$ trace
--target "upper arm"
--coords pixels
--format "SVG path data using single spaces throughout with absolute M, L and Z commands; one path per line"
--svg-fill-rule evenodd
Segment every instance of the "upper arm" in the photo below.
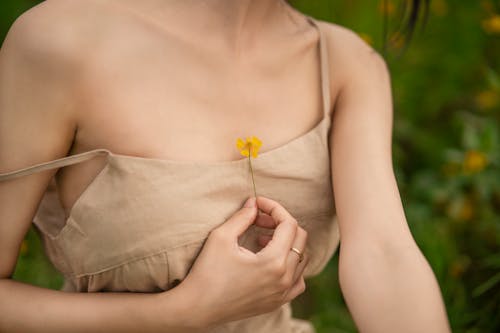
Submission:
M 341 83 L 332 118 L 332 129 L 329 137 L 331 160 L 332 181 L 342 245 L 369 246 L 383 247 L 397 245 L 407 246 L 413 240 L 407 224 L 393 168 L 392 155 L 392 141 L 393 109 L 390 72 L 384 58 L 353 32 L 341 27 L 336 33 L 336 42 L 343 47 L 334 50 L 337 64 L 332 69 Z M 338 73 L 338 68 L 342 68 L 342 73 Z
M 53 19 L 51 9 L 40 5 L 19 16 L 9 30 L 0 50 L 0 174 L 64 156 L 68 153 L 73 140 L 76 123 L 74 112 L 70 56 L 63 32 Z M 50 170 L 18 178 L 0 181 L 0 278 L 10 277 L 13 272 L 21 242 L 31 222 L 45 190 L 56 170 Z

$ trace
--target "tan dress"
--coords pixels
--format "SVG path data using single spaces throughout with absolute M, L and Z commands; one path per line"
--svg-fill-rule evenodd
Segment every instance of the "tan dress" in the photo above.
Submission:
M 175 287 L 187 274 L 210 231 L 228 219 L 254 191 L 247 157 L 233 161 L 209 162 L 187 162 L 116 154 L 106 149 L 95 149 L 89 151 L 34 165 L 0 175 L 0 181 L 54 168 L 59 168 L 88 160 L 99 155 L 106 155 L 107 163 L 77 200 L 66 217 L 59 200 L 53 178 L 39 206 L 33 222 L 40 232 L 48 258 L 66 278 L 62 290 L 70 292 L 128 291 L 133 292 L 160 292 Z M 315 18 L 307 16 L 308 21 L 319 30 L 321 80 L 324 117 L 312 129 L 281 146 L 261 153 L 252 162 L 257 193 L 280 202 L 298 221 L 301 227 L 308 231 L 309 239 L 306 250 L 311 260 L 305 270 L 305 277 L 311 277 L 321 272 L 339 245 L 339 233 L 331 180 L 329 145 L 328 139 L 331 123 L 327 50 L 322 29 Z M 241 333 L 313 333 L 314 329 L 309 322 L 291 317 L 291 307 L 289 303 L 272 312 L 224 324 L 210 333 L 236 332 Z M 241 245 L 256 251 L 256 234 L 268 231 L 253 225 L 239 240 Z

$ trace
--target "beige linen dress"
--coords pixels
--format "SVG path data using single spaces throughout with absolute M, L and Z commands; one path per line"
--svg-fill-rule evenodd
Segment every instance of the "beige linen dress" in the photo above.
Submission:
M 59 168 L 88 160 L 100 155 L 106 155 L 106 164 L 70 209 L 69 217 L 65 215 L 59 200 L 54 176 L 41 202 L 33 222 L 42 237 L 46 253 L 53 264 L 64 275 L 65 281 L 62 290 L 70 292 L 160 292 L 175 287 L 188 273 L 210 231 L 228 219 L 254 193 L 248 159 L 216 162 L 187 162 L 116 154 L 106 149 L 96 149 L 35 165 L 0 175 L 0 181 L 18 177 L 53 168 Z M 281 146 L 261 153 L 252 162 L 257 193 L 280 202 L 298 221 L 301 227 L 308 231 L 309 239 L 306 250 L 310 258 L 304 277 L 311 277 L 321 272 L 339 245 L 339 233 L 332 188 L 328 137 L 331 125 L 328 67 L 328 58 L 323 29 L 314 18 L 307 16 L 308 21 L 319 30 L 319 39 L 323 118 L 312 129 Z M 291 307 L 289 302 L 273 312 L 224 324 L 210 333 L 314 333 L 314 328 L 308 321 L 292 318 Z M 253 225 L 239 240 L 240 244 L 253 251 L 257 250 L 256 235 L 267 230 Z

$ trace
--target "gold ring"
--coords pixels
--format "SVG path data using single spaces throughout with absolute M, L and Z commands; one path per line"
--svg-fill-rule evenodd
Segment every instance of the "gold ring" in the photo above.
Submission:
M 303 253 L 301 251 L 294 247 L 290 247 L 292 248 L 290 250 L 298 254 L 299 256 L 299 264 L 303 259 Z

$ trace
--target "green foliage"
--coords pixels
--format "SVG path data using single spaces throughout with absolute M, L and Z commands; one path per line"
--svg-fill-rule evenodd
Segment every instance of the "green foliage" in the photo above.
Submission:
M 385 56 L 392 75 L 394 103 L 394 129 L 393 152 L 395 171 L 408 222 L 415 240 L 429 262 L 440 285 L 454 333 L 500 332 L 500 129 L 499 28 L 487 28 L 492 17 L 499 18 L 499 4 L 492 1 L 449 3 L 444 0 L 433 0 L 431 6 L 430 17 L 427 26 L 415 35 L 409 47 L 401 57 L 396 56 L 401 45 L 390 44 L 392 52 Z M 338 289 L 337 256 L 326 271 L 308 283 L 308 295 L 301 298 L 296 306 L 302 316 L 313 319 L 319 332 L 355 332 Z M 303 11 L 350 28 L 360 34 L 380 52 L 382 20 L 378 1 L 357 2 L 347 1 L 332 3 L 317 1 L 312 5 L 305 1 L 294 1 Z M 389 15 L 392 23 L 395 15 Z
M 14 1 L 10 0 L 5 1 L 0 1 L 0 41 L 3 40 L 8 30 L 16 18 L 28 9 L 41 2 L 42 1 L 26 0 L 16 0 Z
M 61 289 L 63 282 L 63 278 L 52 265 L 44 253 L 42 244 L 39 236 L 33 226 L 27 234 L 22 244 L 15 272 L 13 278 L 16 280 L 38 286 L 53 289 Z
M 496 27 L 493 18 L 499 18 L 500 3 L 488 0 L 454 2 L 443 0 L 432 0 L 428 25 L 417 31 L 409 47 L 401 57 L 396 56 L 402 45 L 391 38 L 389 53 L 385 56 L 392 75 L 394 103 L 394 130 L 393 153 L 395 171 L 407 219 L 415 240 L 429 262 L 440 284 L 453 332 L 460 333 L 500 332 L 500 76 L 499 69 L 500 49 L 498 20 Z M 338 282 L 338 254 L 336 254 L 322 274 L 308 281 L 308 290 L 294 302 L 295 316 L 311 319 L 319 332 L 357 332 L 344 300 Z M 352 29 L 379 51 L 382 44 L 382 15 L 379 1 L 308 1 L 302 0 L 290 2 L 298 9 L 308 14 Z M 62 282 L 61 278 L 46 261 L 35 233 L 29 232 L 13 278 L 49 288 L 59 288 Z M 0 33 L 4 34 L 15 17 L 35 3 L 29 1 L 4 2 L 0 6 Z M 394 24 L 397 20 L 397 10 L 388 10 L 389 30 L 394 31 Z M 396 9 L 399 2 L 391 2 Z

